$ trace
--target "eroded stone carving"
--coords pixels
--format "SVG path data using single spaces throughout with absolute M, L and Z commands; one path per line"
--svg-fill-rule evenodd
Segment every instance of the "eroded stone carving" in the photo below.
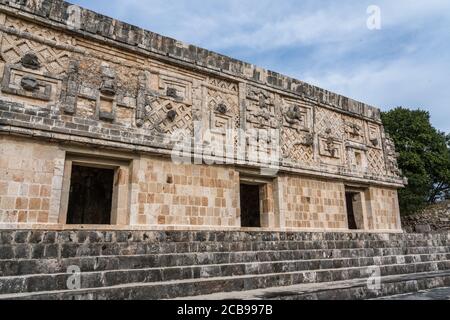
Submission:
M 117 87 L 115 77 L 116 79 L 115 73 L 113 69 L 106 65 L 102 65 L 102 81 L 100 89 L 100 92 L 105 95 L 112 96 L 116 94 Z
M 74 114 L 76 111 L 77 101 L 80 83 L 79 78 L 79 61 L 71 61 L 69 64 L 69 68 L 67 73 L 66 82 L 66 89 L 63 99 L 64 112 L 68 114 Z
M 169 87 L 168 89 L 167 87 L 166 94 L 167 96 L 172 98 L 177 99 L 178 97 L 178 93 L 176 89 L 176 88 Z
M 380 127 L 377 125 L 373 124 L 369 124 L 368 127 L 368 136 L 369 142 L 373 147 L 377 148 L 381 148 L 380 133 Z
M 37 56 L 34 52 L 28 52 L 22 57 L 20 62 L 24 68 L 32 69 L 33 70 L 37 70 L 41 68 L 41 64 L 38 57 Z
M 215 111 L 223 115 L 224 115 L 228 112 L 228 108 L 224 103 L 220 103 L 216 106 Z
M 329 158 L 338 159 L 342 159 L 342 154 L 341 156 L 343 142 L 339 139 L 337 138 L 333 135 L 334 131 L 332 128 L 327 128 L 325 131 L 325 135 L 320 136 L 319 139 L 319 154 L 322 156 Z
M 114 121 L 115 117 L 117 104 L 116 95 L 117 92 L 116 75 L 115 71 L 106 63 L 103 63 L 101 67 L 101 80 L 102 80 L 97 100 L 97 114 L 99 119 L 107 121 Z
M 346 133 L 352 138 L 354 138 L 358 140 L 362 137 L 363 137 L 363 133 L 362 132 L 363 128 L 359 125 L 355 123 L 351 122 L 346 122 Z
M 278 122 L 275 109 L 274 96 L 273 94 L 261 89 L 255 87 L 249 86 L 247 90 L 247 97 L 250 101 L 247 107 L 247 121 L 253 124 L 257 128 L 278 128 Z
M 139 74 L 138 85 L 138 91 L 136 101 L 136 125 L 141 128 L 144 124 L 145 118 L 145 110 L 147 103 L 147 90 L 148 74 L 145 72 L 141 71 Z
M 330 156 L 334 158 L 335 157 L 336 157 L 337 150 L 338 150 L 335 144 L 335 142 L 334 138 L 330 137 L 329 136 L 326 140 L 325 144 L 325 148 L 324 150 L 329 153 Z
M 178 130 L 183 130 L 189 133 L 193 133 L 193 125 L 191 108 L 181 103 L 169 100 L 149 94 L 146 98 L 143 126 L 151 131 L 163 134 L 170 134 Z
M 24 90 L 33 92 L 34 91 L 38 90 L 39 85 L 37 79 L 33 76 L 29 75 L 25 75 L 21 80 L 21 86 Z
M 402 174 L 398 166 L 397 158 L 400 156 L 396 151 L 394 141 L 389 137 L 391 136 L 387 135 L 384 141 L 385 146 L 386 164 L 386 168 L 388 172 L 394 176 L 399 176 Z

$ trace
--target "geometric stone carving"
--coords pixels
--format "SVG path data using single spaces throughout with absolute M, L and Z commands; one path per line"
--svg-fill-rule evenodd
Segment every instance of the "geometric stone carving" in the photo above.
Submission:
M 34 76 L 30 75 L 25 75 L 21 80 L 21 86 L 24 90 L 29 91 L 36 91 L 38 88 L 38 82 L 36 78 Z
M 319 135 L 328 137 L 327 136 L 331 134 L 335 139 L 339 141 L 343 141 L 345 136 L 345 127 L 343 117 L 340 113 L 321 107 L 317 107 L 316 110 L 315 126 L 315 130 Z
M 310 133 L 305 132 L 299 133 L 296 129 L 288 128 L 284 127 L 282 137 L 282 152 L 283 158 L 287 159 L 293 162 L 301 164 L 311 164 L 314 159 L 314 135 Z
M 347 163 L 349 167 L 352 171 L 363 172 L 367 171 L 367 154 L 366 150 L 358 148 L 348 147 L 347 148 L 347 158 L 346 156 Z
M 6 18 L 5 27 L 10 29 L 20 36 L 3 32 L 1 47 L 1 54 L 7 63 L 12 64 L 18 64 L 30 70 L 37 70 L 41 69 L 49 74 L 55 75 L 59 75 L 65 72 L 70 56 L 69 52 L 60 48 L 57 48 L 35 41 L 29 39 L 30 35 L 41 38 L 42 40 L 51 41 L 60 44 L 71 44 L 72 40 L 70 36 L 62 34 L 62 33 L 11 17 Z M 21 35 L 27 35 L 27 37 Z
M 381 149 L 382 147 L 381 141 L 380 126 L 372 123 L 369 123 L 368 126 L 368 138 L 370 146 Z
M 192 82 L 180 77 L 181 78 L 166 75 L 161 73 L 159 76 L 159 94 L 161 95 L 177 101 L 182 102 L 187 105 L 192 105 Z
M 306 107 L 294 104 L 289 104 L 283 108 L 283 123 L 284 127 L 292 128 L 298 131 L 298 132 L 303 131 L 310 131 L 311 127 L 311 108 Z
M 209 78 L 209 85 L 207 91 L 209 130 L 215 143 L 225 146 L 225 143 L 237 144 L 237 130 L 240 126 L 239 122 L 240 120 L 238 98 L 237 85 L 231 82 L 226 81 L 213 78 Z M 229 141 L 226 141 L 228 133 L 234 135 L 228 137 Z
M 145 110 L 147 101 L 149 101 L 147 97 L 147 93 L 148 91 L 147 87 L 148 79 L 149 77 L 147 72 L 140 71 L 138 79 L 138 89 L 136 103 L 136 125 L 141 128 L 144 124 L 145 118 Z
M 276 112 L 276 107 L 274 101 L 274 95 L 264 90 L 251 86 L 247 86 L 247 99 L 248 99 L 246 116 L 247 122 L 253 124 L 253 128 L 278 128 L 279 126 L 278 118 Z
M 144 127 L 156 132 L 163 134 L 170 134 L 178 130 L 188 130 L 189 135 L 193 133 L 193 123 L 191 107 L 184 104 L 183 103 L 170 100 L 160 97 L 154 97 L 148 96 L 149 100 L 146 104 L 145 108 L 144 123 Z

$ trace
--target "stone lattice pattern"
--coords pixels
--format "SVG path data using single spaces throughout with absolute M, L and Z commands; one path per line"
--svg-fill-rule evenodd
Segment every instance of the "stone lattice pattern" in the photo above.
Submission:
M 68 51 L 59 49 L 24 38 L 4 33 L 1 46 L 1 53 L 6 62 L 14 64 L 19 62 L 23 55 L 29 52 L 34 52 L 38 57 L 46 72 L 51 74 L 58 75 L 65 72 L 67 68 L 70 55 Z M 16 19 L 8 17 L 5 26 L 24 33 L 38 37 L 42 40 L 48 40 L 53 41 L 57 44 L 71 44 L 71 38 L 49 29 L 45 28 Z
M 283 132 L 282 141 L 283 143 L 282 148 L 282 152 L 283 156 L 291 161 L 301 164 L 311 165 L 314 161 L 314 155 L 312 146 L 305 145 L 304 142 L 307 137 L 307 133 L 298 133 L 295 129 L 283 127 Z
M 147 106 L 145 110 L 146 114 L 146 122 L 147 128 L 166 134 L 171 134 L 179 130 L 185 131 L 192 135 L 193 131 L 192 111 L 190 106 L 174 101 L 161 98 L 156 98 L 151 105 Z M 171 121 L 168 117 L 169 112 L 175 112 L 176 114 L 175 118 Z
M 367 153 L 368 155 L 368 159 L 369 171 L 374 174 L 381 175 L 385 175 L 386 173 L 386 169 L 384 156 L 383 151 L 379 149 L 369 148 Z
M 345 136 L 345 127 L 342 115 L 338 113 L 325 108 L 316 108 L 316 121 L 315 125 L 316 131 L 319 135 L 327 136 L 327 130 L 331 129 L 330 135 L 334 138 L 342 141 Z

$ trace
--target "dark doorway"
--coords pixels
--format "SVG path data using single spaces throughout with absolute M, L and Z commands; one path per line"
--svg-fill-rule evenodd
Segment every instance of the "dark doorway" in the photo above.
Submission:
M 72 169 L 68 209 L 68 213 L 67 224 L 93 224 L 98 225 L 107 224 L 111 224 L 111 215 L 114 175 L 114 169 L 106 169 L 73 165 Z
M 261 227 L 260 201 L 260 186 L 256 185 L 245 184 L 241 184 L 240 187 L 241 218 L 241 227 L 257 228 Z
M 355 217 L 354 198 L 357 194 L 352 192 L 346 192 L 346 200 L 347 210 L 348 222 L 348 226 L 350 230 L 358 230 Z

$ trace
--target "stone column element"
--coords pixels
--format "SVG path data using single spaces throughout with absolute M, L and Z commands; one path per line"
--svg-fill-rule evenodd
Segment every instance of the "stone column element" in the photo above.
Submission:
M 79 91 L 79 61 L 71 61 L 69 64 L 69 69 L 67 74 L 66 85 L 66 92 L 62 98 L 63 102 L 63 109 L 66 114 L 76 114 L 77 99 Z

